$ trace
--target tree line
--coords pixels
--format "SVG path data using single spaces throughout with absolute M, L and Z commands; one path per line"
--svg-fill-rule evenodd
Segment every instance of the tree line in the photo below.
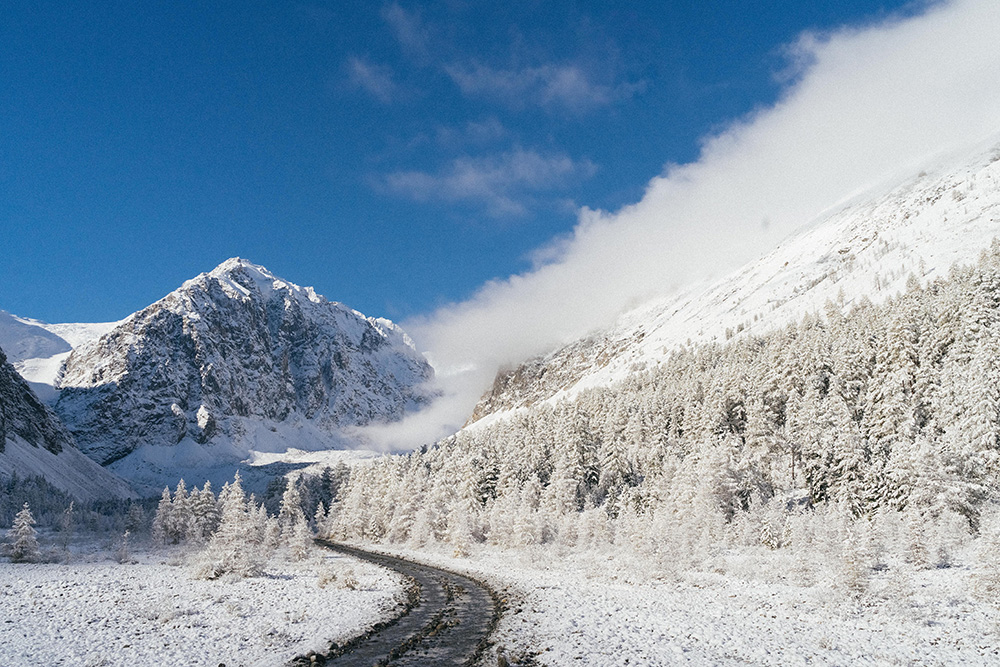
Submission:
M 913 532 L 940 526 L 977 534 L 983 515 L 997 500 L 1000 466 L 1000 244 L 996 240 L 975 265 L 954 267 L 948 276 L 925 285 L 912 276 L 904 292 L 878 305 L 863 297 L 849 302 L 843 297 L 799 321 L 758 336 L 746 332 L 726 342 L 679 346 L 657 363 L 611 386 L 587 389 L 571 398 L 515 410 L 487 425 L 473 425 L 425 450 L 357 466 L 322 527 L 330 536 L 418 545 L 436 542 L 452 543 L 459 553 L 475 542 L 512 545 L 557 543 L 582 547 L 597 543 L 640 543 L 655 551 L 698 540 L 718 540 L 753 523 L 753 543 L 780 547 L 795 522 L 836 520 L 841 527 L 870 525 L 876 517 L 903 516 Z

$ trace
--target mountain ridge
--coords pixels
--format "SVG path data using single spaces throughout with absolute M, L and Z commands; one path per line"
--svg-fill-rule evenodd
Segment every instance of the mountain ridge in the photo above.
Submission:
M 498 373 L 492 386 L 482 396 L 465 426 L 543 401 L 555 401 L 591 387 L 606 386 L 625 379 L 632 370 L 658 364 L 670 351 L 691 342 L 719 341 L 746 334 L 763 333 L 837 302 L 844 292 L 879 301 L 903 290 L 911 274 L 922 284 L 946 274 L 954 263 L 971 263 L 995 236 L 1000 236 L 1000 145 L 993 144 L 934 169 L 917 173 L 872 199 L 860 196 L 804 226 L 772 252 L 713 283 L 693 286 L 679 294 L 653 299 L 621 315 L 613 325 Z M 838 306 L 850 307 L 850 299 Z

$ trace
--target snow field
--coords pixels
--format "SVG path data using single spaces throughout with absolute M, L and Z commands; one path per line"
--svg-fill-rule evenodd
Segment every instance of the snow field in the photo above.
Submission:
M 277 665 L 311 650 L 326 650 L 331 641 L 341 642 L 359 634 L 377 622 L 394 615 L 403 590 L 401 579 L 382 568 L 316 548 L 307 561 L 295 563 L 272 561 L 265 576 L 245 579 L 224 577 L 214 581 L 194 579 L 191 574 L 193 561 L 180 552 L 138 554 L 135 563 L 119 564 L 111 561 L 28 565 L 0 564 L 0 664 L 10 666 L 40 664 L 98 666 L 129 665 Z M 357 582 L 353 589 L 346 585 L 352 576 Z
M 974 573 L 959 561 L 954 567 L 920 570 L 893 562 L 884 572 L 873 572 L 860 596 L 835 583 L 837 576 L 828 568 L 810 569 L 790 556 L 764 548 L 735 550 L 714 558 L 706 571 L 673 571 L 641 558 L 607 552 L 573 554 L 546 547 L 504 550 L 475 548 L 472 559 L 455 559 L 441 553 L 391 551 L 477 576 L 491 584 L 509 604 L 493 639 L 513 662 L 533 655 L 543 665 L 791 665 L 1000 665 L 1000 610 L 996 599 L 983 599 L 975 594 Z M 494 650 L 483 664 L 492 664 Z

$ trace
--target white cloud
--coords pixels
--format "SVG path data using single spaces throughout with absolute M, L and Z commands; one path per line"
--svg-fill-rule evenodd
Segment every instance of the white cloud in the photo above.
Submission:
M 597 168 L 589 161 L 575 161 L 566 155 L 558 154 L 544 155 L 534 151 L 516 149 L 498 156 L 473 158 L 465 157 L 456 159 L 444 170 L 438 173 L 415 171 L 403 171 L 390 174 L 383 181 L 389 190 L 418 201 L 440 200 L 454 202 L 468 202 L 483 206 L 491 216 L 521 216 L 526 214 L 535 194 L 558 189 L 577 180 L 592 176 Z
M 398 96 L 399 87 L 394 80 L 392 70 L 388 67 L 371 63 L 364 59 L 357 57 L 351 57 L 347 62 L 348 75 L 352 84 L 366 91 L 382 103 L 390 103 Z
M 465 95 L 486 97 L 516 108 L 533 105 L 549 109 L 564 108 L 573 111 L 584 111 L 593 107 L 604 106 L 629 97 L 641 91 L 643 84 L 632 84 L 620 83 L 611 85 L 597 82 L 592 75 L 580 66 L 575 64 L 562 65 L 546 64 L 534 67 L 506 70 L 491 68 L 478 63 L 467 65 L 448 65 L 444 69 Z
M 542 352 L 613 320 L 624 306 L 685 283 L 729 271 L 765 252 L 794 230 L 847 196 L 917 169 L 933 155 L 974 143 L 1000 131 L 1000 4 L 994 0 L 957 0 L 933 5 L 921 16 L 821 36 L 806 36 L 797 45 L 799 63 L 806 63 L 779 103 L 741 121 L 705 141 L 700 158 L 690 165 L 674 166 L 650 182 L 642 200 L 613 214 L 583 210 L 573 234 L 550 249 L 547 263 L 524 274 L 485 284 L 471 299 L 403 324 L 431 355 L 447 397 L 421 415 L 380 433 L 386 442 L 412 445 L 431 440 L 462 423 L 499 366 Z
M 441 68 L 467 96 L 486 98 L 514 108 L 539 106 L 548 110 L 563 109 L 579 112 L 606 105 L 631 97 L 645 89 L 645 82 L 633 83 L 619 82 L 614 72 L 618 57 L 613 43 L 598 45 L 602 58 L 588 66 L 581 60 L 558 64 L 546 62 L 531 66 L 508 69 L 498 69 L 468 59 L 468 54 L 453 53 L 455 45 L 442 38 L 440 27 L 424 20 L 419 9 L 409 10 L 394 1 L 383 8 L 381 14 L 402 50 L 417 65 Z M 517 58 L 519 49 L 512 45 L 512 57 Z
M 408 11 L 397 3 L 392 3 L 383 8 L 382 17 L 388 23 L 401 47 L 409 54 L 422 59 L 427 57 L 430 34 L 429 27 L 425 25 L 417 11 Z

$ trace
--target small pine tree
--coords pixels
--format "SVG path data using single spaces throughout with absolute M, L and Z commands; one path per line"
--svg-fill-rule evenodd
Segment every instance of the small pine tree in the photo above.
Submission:
M 932 560 L 928 545 L 928 537 L 926 531 L 928 518 L 923 515 L 918 509 L 908 507 L 905 513 L 905 523 L 906 541 L 904 557 L 906 561 L 910 563 L 917 569 L 925 569 L 931 567 Z
M 69 505 L 60 517 L 59 525 L 60 535 L 60 542 L 63 549 L 67 550 L 72 537 L 75 522 L 74 517 L 75 512 L 74 507 L 74 503 L 72 500 Z
M 842 507 L 838 508 L 842 524 L 841 529 L 840 570 L 838 583 L 850 599 L 860 600 L 866 593 L 869 585 L 870 568 L 869 563 L 870 552 L 867 538 L 871 531 L 870 527 L 862 523 L 865 519 L 860 519 L 855 522 L 849 515 L 847 508 Z
M 318 503 L 313 519 L 313 528 L 321 538 L 324 534 L 324 526 L 327 516 L 327 512 L 323 502 L 322 501 Z
M 255 522 L 258 538 L 265 549 L 269 552 L 276 550 L 281 545 L 282 531 L 279 523 L 276 517 L 268 516 L 265 509 L 262 505 L 259 511 L 255 518 Z
M 190 513 L 186 533 L 187 539 L 197 544 L 204 543 L 217 528 L 219 521 L 219 514 L 216 500 L 211 488 L 210 482 L 207 481 L 200 491 L 195 487 L 189 496 Z
M 289 482 L 283 494 L 278 519 L 282 529 L 290 534 L 298 523 L 306 521 L 302 508 L 302 498 L 297 484 Z
M 977 539 L 977 562 L 972 579 L 974 586 L 974 590 L 979 597 L 986 600 L 995 601 L 1000 597 L 1000 513 L 995 508 L 984 514 L 979 535 Z
M 313 537 L 302 508 L 302 499 L 299 484 L 289 482 L 283 495 L 278 520 L 280 528 L 280 539 L 288 549 L 288 558 L 295 561 L 303 560 L 307 555 Z M 318 508 L 322 507 L 322 502 Z
M 171 504 L 170 520 L 167 526 L 167 535 L 173 544 L 177 544 L 186 538 L 191 515 L 191 504 L 184 480 L 180 479 L 175 490 Z
M 8 541 L 10 545 L 10 555 L 11 561 L 16 563 L 25 562 L 37 562 L 41 558 L 36 530 L 32 527 L 36 523 L 30 511 L 29 504 L 25 502 L 21 511 L 16 515 L 13 525 L 8 534 Z
M 119 564 L 129 564 L 134 562 L 132 558 L 129 542 L 130 534 L 130 530 L 125 530 L 118 548 L 116 552 L 116 559 Z
M 165 544 L 168 536 L 169 527 L 172 523 L 172 507 L 170 491 L 168 487 L 164 487 L 155 515 L 152 525 L 152 538 L 154 543 L 161 546 Z
M 288 546 L 290 559 L 294 561 L 301 561 L 307 558 L 313 539 L 313 535 L 307 523 L 303 520 L 296 524 L 290 537 Z
M 147 529 L 147 521 L 146 514 L 141 505 L 135 503 L 131 503 L 128 510 L 125 521 L 125 528 L 131 533 L 141 532 Z

